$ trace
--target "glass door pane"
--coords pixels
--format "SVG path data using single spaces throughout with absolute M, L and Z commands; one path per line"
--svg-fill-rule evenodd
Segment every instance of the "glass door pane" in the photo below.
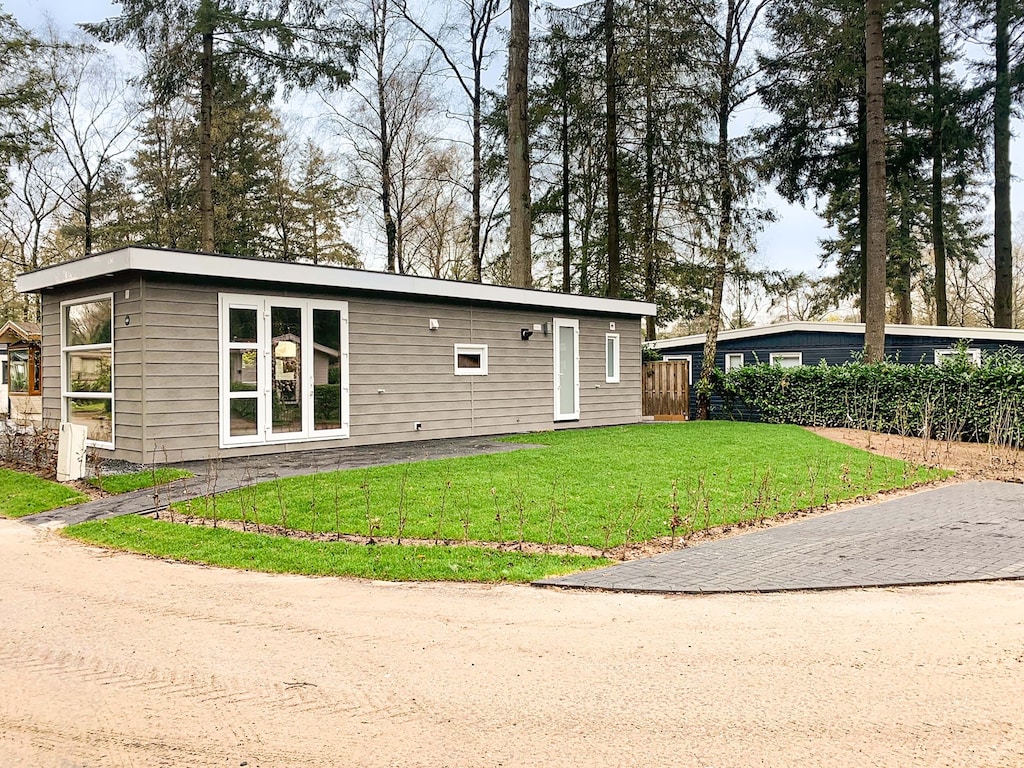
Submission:
M 342 330 L 340 313 L 335 310 L 326 310 L 314 309 L 312 313 L 313 353 L 313 417 L 315 430 L 332 430 L 341 429 L 343 425 L 341 378 L 342 355 L 341 340 Z
M 302 310 L 296 307 L 273 307 L 271 309 L 271 408 L 272 416 L 271 431 L 275 433 L 298 433 L 303 431 L 303 393 L 301 363 L 302 357 Z
M 557 339 L 559 359 L 558 374 L 558 380 L 559 393 L 558 397 L 559 415 L 565 417 L 571 417 L 577 412 L 576 403 L 576 368 L 575 364 L 576 352 L 576 328 L 569 325 L 558 325 L 557 330 L 558 335 Z

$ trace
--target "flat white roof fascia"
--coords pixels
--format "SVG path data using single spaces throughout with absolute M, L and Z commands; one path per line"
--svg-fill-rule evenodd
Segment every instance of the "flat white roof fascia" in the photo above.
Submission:
M 886 324 L 885 329 L 886 336 L 933 336 L 941 338 L 1024 342 L 1024 330 L 996 328 Z M 780 324 L 726 330 L 719 333 L 719 341 L 752 338 L 789 332 L 865 333 L 864 323 L 845 323 L 794 321 Z M 657 340 L 647 344 L 650 348 L 661 349 L 704 343 L 705 334 L 696 334 L 688 336 Z
M 436 298 L 444 298 L 549 308 L 555 310 L 570 310 L 641 316 L 656 315 L 656 305 L 651 303 L 428 278 L 379 272 L 196 253 L 129 247 L 45 268 L 18 276 L 14 285 L 19 292 L 32 292 L 130 270 L 146 272 L 308 285 Z

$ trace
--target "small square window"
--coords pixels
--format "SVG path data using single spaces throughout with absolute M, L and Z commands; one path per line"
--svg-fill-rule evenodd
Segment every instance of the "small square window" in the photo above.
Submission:
M 934 361 L 936 365 L 940 365 L 949 360 L 955 359 L 961 352 L 961 349 L 955 348 L 950 349 L 938 349 L 934 350 Z M 970 362 L 977 366 L 981 366 L 981 353 L 980 349 L 974 348 L 968 348 L 963 350 Z
M 786 352 L 776 353 L 770 353 L 770 365 L 778 365 L 783 368 L 798 367 L 802 365 L 802 352 Z
M 727 353 L 725 356 L 725 364 L 724 368 L 726 373 L 744 366 L 744 353 Z
M 488 362 L 487 345 L 463 344 L 455 344 L 454 349 L 454 375 L 470 375 L 485 376 L 488 372 Z

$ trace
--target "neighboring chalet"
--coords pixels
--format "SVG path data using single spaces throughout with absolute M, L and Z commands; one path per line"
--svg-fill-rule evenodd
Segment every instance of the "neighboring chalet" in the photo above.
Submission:
M 42 415 L 47 425 L 67 421 L 88 426 L 89 444 L 105 456 L 137 462 L 190 460 L 356 445 L 641 422 L 641 319 L 656 312 L 654 304 L 277 261 L 131 247 L 42 269 L 18 277 L 19 291 L 40 293 L 42 311 Z
M 40 324 L 26 321 L 7 321 L 0 329 L 0 413 L 17 423 L 38 426 L 41 422 L 42 404 L 41 395 L 40 344 Z
M 741 366 L 760 363 L 776 364 L 785 367 L 826 363 L 834 366 L 851 361 L 862 352 L 864 345 L 864 323 L 794 322 L 721 331 L 719 335 L 716 354 L 716 367 L 727 372 Z M 944 357 L 955 354 L 958 344 L 965 343 L 969 357 L 980 362 L 982 353 L 1008 347 L 1024 352 L 1024 331 L 992 328 L 906 325 L 885 325 L 885 353 L 888 358 L 906 364 L 937 364 Z M 699 378 L 703 364 L 704 334 L 649 341 L 648 346 L 662 354 L 664 360 L 688 360 L 691 385 Z

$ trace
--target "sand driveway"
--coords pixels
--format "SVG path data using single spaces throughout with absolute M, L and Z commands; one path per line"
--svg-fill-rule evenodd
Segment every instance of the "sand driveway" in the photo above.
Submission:
M 397 766 L 682 766 L 687 767 L 1024 766 L 1024 582 L 795 594 L 676 597 L 569 592 L 512 586 L 400 585 L 232 572 L 102 552 L 16 522 L 0 520 L 0 765 L 63 768 L 106 766 Z

